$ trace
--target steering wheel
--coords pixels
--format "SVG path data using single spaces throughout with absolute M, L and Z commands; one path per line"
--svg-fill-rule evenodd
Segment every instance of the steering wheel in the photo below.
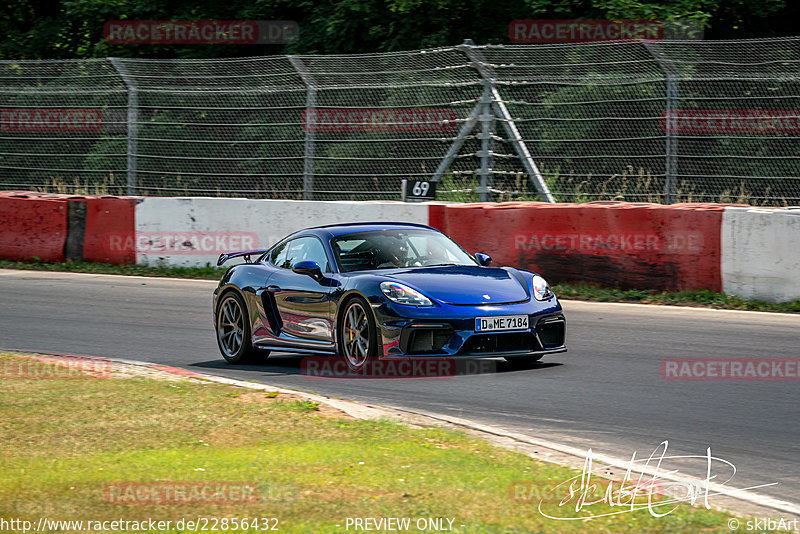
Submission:
M 412 261 L 410 263 L 411 265 L 420 266 L 424 266 L 426 261 L 434 259 L 432 257 L 427 255 L 423 255 L 416 258 Z

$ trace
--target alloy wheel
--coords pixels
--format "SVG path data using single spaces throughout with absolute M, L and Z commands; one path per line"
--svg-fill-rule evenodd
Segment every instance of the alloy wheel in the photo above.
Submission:
M 242 346 L 244 334 L 244 322 L 245 318 L 239 303 L 233 296 L 229 296 L 223 303 L 220 309 L 218 321 L 218 332 L 219 344 L 224 353 L 227 357 L 235 359 Z
M 365 365 L 370 353 L 370 327 L 366 311 L 358 301 L 352 303 L 348 306 L 345 318 L 343 332 L 344 355 L 347 361 L 348 365 L 351 369 L 359 369 Z

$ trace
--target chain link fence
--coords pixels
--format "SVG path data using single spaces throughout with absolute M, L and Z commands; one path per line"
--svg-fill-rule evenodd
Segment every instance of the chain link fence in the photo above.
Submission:
M 31 189 L 65 193 L 206 196 L 348 200 L 399 199 L 401 179 L 437 181 L 437 200 L 472 201 L 546 200 L 551 201 L 624 200 L 658 202 L 736 201 L 760 205 L 800 204 L 800 38 L 739 41 L 671 41 L 495 46 L 464 45 L 399 53 L 188 60 L 105 59 L 78 61 L 0 61 L 0 189 Z

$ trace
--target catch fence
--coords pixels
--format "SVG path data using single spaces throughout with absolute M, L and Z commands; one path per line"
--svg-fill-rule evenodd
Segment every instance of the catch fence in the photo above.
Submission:
M 660 202 L 736 201 L 760 205 L 800 204 L 800 38 L 735 41 L 643 41 L 564 44 L 457 46 L 405 52 L 353 55 L 313 55 L 191 60 L 105 59 L 70 61 L 0 61 L 0 189 L 31 189 L 69 193 L 353 200 L 401 198 L 401 180 L 437 182 L 436 200 L 473 201 L 543 200 L 558 201 L 618 200 Z

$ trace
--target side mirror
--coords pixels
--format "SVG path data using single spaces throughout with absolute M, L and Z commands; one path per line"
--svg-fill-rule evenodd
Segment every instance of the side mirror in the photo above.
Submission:
M 487 254 L 478 252 L 474 255 L 476 260 L 478 261 L 479 265 L 484 266 L 488 266 L 492 263 L 492 258 Z
M 300 261 L 292 267 L 293 272 L 298 274 L 307 275 L 320 282 L 323 278 L 320 266 L 314 261 Z

